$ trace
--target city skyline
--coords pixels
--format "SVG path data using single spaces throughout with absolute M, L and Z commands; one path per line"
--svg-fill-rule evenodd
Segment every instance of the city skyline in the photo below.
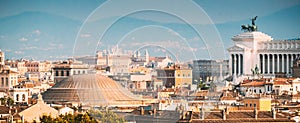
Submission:
M 126 6 L 130 8 L 134 6 L 130 2 L 115 4 L 111 9 L 116 11 L 104 12 L 98 12 L 96 18 L 87 18 L 98 8 L 108 3 L 104 1 L 47 1 L 31 1 L 25 2 L 21 1 L 2 1 L 0 17 L 0 24 L 3 28 L 0 29 L 0 40 L 1 42 L 0 49 L 6 52 L 8 59 L 17 59 L 21 58 L 43 60 L 49 59 L 51 60 L 68 58 L 74 55 L 73 48 L 76 46 L 75 41 L 81 38 L 83 42 L 91 43 L 95 50 L 102 50 L 107 48 L 111 48 L 117 44 L 123 49 L 128 50 L 134 50 L 144 45 L 150 44 L 159 45 L 170 49 L 174 54 L 178 54 L 182 61 L 194 59 L 209 59 L 208 47 L 202 42 L 205 40 L 198 36 L 189 26 L 199 26 L 204 28 L 205 24 L 215 28 L 219 34 L 225 50 L 232 45 L 231 38 L 235 35 L 242 33 L 240 26 L 243 24 L 250 24 L 250 17 L 258 16 L 257 23 L 259 31 L 266 33 L 276 39 L 284 39 L 299 38 L 300 30 L 297 26 L 300 18 L 297 12 L 300 8 L 299 1 L 289 1 L 274 1 L 271 6 L 269 1 L 230 1 L 226 2 L 220 1 L 192 1 L 203 10 L 211 20 L 211 24 L 200 21 L 193 21 L 187 24 L 167 14 L 160 11 L 145 11 L 127 16 L 118 15 L 119 8 Z M 83 24 L 98 25 L 107 23 L 121 17 L 123 17 L 118 24 L 111 28 L 103 38 L 102 45 L 94 46 L 92 42 L 99 42 L 99 35 L 101 34 L 97 29 L 82 33 L 78 33 Z M 195 12 L 191 12 L 191 7 L 184 8 L 182 12 L 190 17 L 194 17 Z M 174 4 L 165 10 L 171 10 L 182 6 L 175 1 Z M 145 7 L 152 5 L 146 5 L 142 2 L 138 2 L 136 6 Z M 96 52 L 87 52 L 82 55 L 96 55 Z M 193 56 L 189 56 L 188 50 L 198 55 Z M 210 32 L 198 32 L 204 35 L 210 35 Z M 163 52 L 162 48 L 156 51 Z M 199 18 L 193 19 L 190 20 L 199 20 Z M 152 54 L 156 55 L 154 50 Z M 180 48 L 176 53 L 175 51 Z M 119 42 L 125 42 L 120 44 Z

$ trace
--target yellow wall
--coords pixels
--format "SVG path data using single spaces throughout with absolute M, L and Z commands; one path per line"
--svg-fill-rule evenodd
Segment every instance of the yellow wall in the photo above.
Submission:
M 142 66 L 138 66 L 138 67 L 131 68 L 129 69 L 130 73 L 135 73 L 139 72 L 140 73 L 149 74 L 150 73 L 150 69 Z
M 253 110 L 255 109 L 254 104 L 255 106 L 256 104 L 257 110 L 264 111 L 271 111 L 271 99 L 267 98 L 263 98 L 257 99 L 259 98 L 255 98 L 251 99 L 244 99 L 243 101 L 245 108 L 249 110 Z
M 188 85 L 192 84 L 192 70 L 190 69 L 177 69 L 179 70 L 175 70 L 175 87 L 181 86 L 182 85 L 186 85 L 184 84 Z

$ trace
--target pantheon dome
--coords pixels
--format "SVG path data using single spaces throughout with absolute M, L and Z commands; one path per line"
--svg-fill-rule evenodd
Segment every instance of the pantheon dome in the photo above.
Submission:
M 102 75 L 96 74 L 85 74 L 81 75 L 74 75 L 55 84 L 54 86 L 43 93 L 43 97 L 44 101 L 48 103 L 67 102 L 76 103 L 85 105 L 96 106 L 139 106 L 143 104 L 144 100 L 131 93 L 131 92 L 124 88 L 118 83 L 111 79 Z

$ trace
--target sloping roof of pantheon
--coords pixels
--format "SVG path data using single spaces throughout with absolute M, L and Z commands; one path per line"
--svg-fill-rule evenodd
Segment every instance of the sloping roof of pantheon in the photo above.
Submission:
M 120 84 L 109 78 L 98 74 L 85 74 L 81 75 L 74 75 L 57 83 L 51 88 L 44 92 L 43 97 L 44 101 L 49 103 L 62 102 L 71 102 L 82 103 L 83 105 L 102 106 L 115 106 L 132 105 L 130 106 L 137 105 L 142 105 L 143 101 L 135 95 L 134 95 L 129 91 L 122 87 Z

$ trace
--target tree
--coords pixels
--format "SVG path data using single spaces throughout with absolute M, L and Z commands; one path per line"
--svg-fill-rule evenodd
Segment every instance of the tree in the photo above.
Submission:
M 40 116 L 40 121 L 43 123 L 51 123 L 55 122 L 62 123 L 76 123 L 74 122 L 79 123 L 95 123 L 97 122 L 95 118 L 92 117 L 87 113 L 83 114 L 79 114 L 71 115 L 73 114 L 61 115 L 57 116 L 59 117 L 53 118 L 52 117 L 48 115 L 43 115 L 41 118 Z
M 89 113 L 92 116 L 98 119 L 99 120 L 101 121 L 99 122 L 112 123 L 121 123 L 125 122 L 125 119 L 121 117 L 120 117 L 115 113 L 111 111 L 107 110 L 106 111 L 94 110 L 90 110 Z
M 6 105 L 6 98 L 2 97 L 1 99 L 0 97 L 1 105 Z
M 8 98 L 2 97 L 4 98 L 0 98 L 1 104 L 1 105 L 5 105 L 12 106 L 14 104 L 14 100 L 13 99 L 9 97 Z
M 8 97 L 7 100 L 7 105 L 12 106 L 14 104 L 14 100 L 12 98 Z

